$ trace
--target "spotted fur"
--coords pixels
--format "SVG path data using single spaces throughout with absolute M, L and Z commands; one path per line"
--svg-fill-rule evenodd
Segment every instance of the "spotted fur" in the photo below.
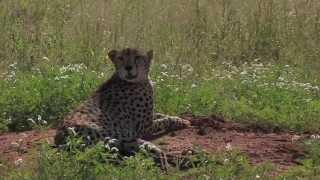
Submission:
M 148 75 L 153 55 L 152 51 L 144 53 L 136 49 L 127 48 L 120 51 L 112 50 L 107 54 L 115 66 L 116 70 L 110 79 L 103 83 L 89 98 L 73 111 L 67 115 L 60 125 L 54 142 L 58 145 L 66 143 L 66 137 L 70 135 L 70 131 L 79 136 L 83 137 L 88 144 L 100 141 L 106 141 L 106 139 L 114 139 L 119 143 L 119 148 L 125 151 L 130 151 L 133 146 L 147 145 L 159 151 L 161 151 L 149 142 L 140 139 L 148 135 L 154 135 L 168 131 L 187 127 L 189 122 L 179 118 L 153 113 L 154 108 L 153 103 L 153 90 L 151 82 Z M 128 150 L 126 147 L 130 147 Z

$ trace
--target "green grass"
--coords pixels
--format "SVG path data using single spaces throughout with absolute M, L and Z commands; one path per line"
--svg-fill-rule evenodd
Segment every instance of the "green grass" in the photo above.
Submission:
M 320 60 L 320 1 L 290 0 L 215 0 L 190 0 L 186 1 L 170 0 L 107 0 L 94 1 L 82 0 L 52 1 L 48 0 L 11 0 L 0 2 L 0 90 L 0 133 L 8 131 L 22 131 L 37 128 L 54 127 L 65 114 L 89 96 L 92 91 L 112 73 L 113 68 L 106 55 L 108 51 L 115 48 L 136 47 L 155 50 L 155 55 L 151 77 L 155 84 L 156 100 L 156 111 L 170 114 L 189 112 L 199 115 L 214 115 L 229 120 L 272 129 L 278 128 L 300 132 L 318 132 L 320 127 L 320 80 L 319 76 Z M 110 170 L 107 176 L 120 178 L 149 176 L 163 178 L 178 178 L 188 175 L 178 171 L 168 175 L 163 174 L 148 160 L 141 156 L 137 156 L 128 161 L 133 164 L 145 160 L 146 164 L 114 166 L 98 162 L 97 169 L 93 166 L 89 167 L 68 154 L 55 157 L 51 154 L 54 150 L 49 149 L 47 154 L 43 152 L 39 162 L 39 169 L 10 174 L 13 179 L 30 178 L 46 179 L 47 177 L 58 178 L 62 176 L 84 178 L 90 173 L 96 178 L 106 175 L 99 168 Z M 256 171 L 245 162 L 239 163 L 232 161 L 231 165 L 241 169 L 224 167 L 217 164 L 194 168 L 188 172 L 192 176 L 208 174 L 208 176 L 242 179 L 254 178 Z M 320 152 L 312 151 L 309 159 L 285 176 L 292 179 L 297 174 L 301 173 L 308 177 L 315 178 L 319 175 L 317 157 Z M 77 169 L 84 169 L 83 173 L 77 173 Z M 101 151 L 95 148 L 87 151 Z M 241 154 L 235 158 L 243 158 Z M 209 169 L 217 169 L 213 173 Z M 82 156 L 79 152 L 75 157 Z
M 168 169 L 167 173 L 160 169 L 148 155 L 142 152 L 130 157 L 121 157 L 123 160 L 116 154 L 111 154 L 105 151 L 105 148 L 100 144 L 94 146 L 83 150 L 76 149 L 80 142 L 72 140 L 67 151 L 58 151 L 49 147 L 46 143 L 39 147 L 39 153 L 36 163 L 32 162 L 24 166 L 20 166 L 17 170 L 8 170 L 6 177 L 8 179 L 142 179 L 146 178 L 151 179 L 175 179 L 188 178 L 205 179 L 209 177 L 215 178 L 232 179 L 251 179 L 260 176 L 269 179 L 272 168 L 269 164 L 264 164 L 254 167 L 249 164 L 247 158 L 240 153 L 235 151 L 231 152 L 227 152 L 219 155 L 208 154 L 204 152 L 200 151 L 194 155 L 192 155 L 180 160 L 176 167 L 172 167 Z M 182 166 L 190 168 L 187 170 L 179 170 Z
M 246 156 L 236 150 L 228 151 L 217 154 L 209 154 L 198 149 L 195 154 L 186 156 L 176 162 L 176 166 L 171 166 L 166 172 L 160 169 L 149 155 L 142 151 L 131 157 L 125 157 L 107 152 L 103 146 L 99 144 L 80 150 L 81 141 L 72 138 L 69 142 L 68 150 L 58 150 L 45 143 L 38 147 L 37 154 L 33 155 L 36 159 L 36 161 L 25 162 L 13 168 L 3 165 L 0 166 L 0 178 L 11 179 L 34 179 L 38 180 L 45 179 L 142 179 L 146 178 L 151 179 L 224 179 L 297 179 L 315 179 L 319 178 L 320 163 L 319 148 L 320 145 L 318 140 L 311 140 L 306 142 L 306 150 L 309 152 L 307 158 L 301 161 L 302 165 L 293 167 L 283 173 L 275 173 L 275 168 L 272 164 L 268 162 L 254 166 L 250 165 Z
M 234 70 L 218 72 L 208 72 L 207 76 L 195 77 L 192 69 L 186 70 L 179 73 L 172 71 L 170 65 L 158 69 L 154 69 L 152 77 L 156 94 L 156 111 L 174 115 L 186 112 L 191 112 L 197 115 L 207 115 L 214 114 L 225 119 L 272 128 L 280 128 L 288 130 L 317 132 L 320 127 L 319 119 L 320 109 L 319 88 L 311 84 L 298 82 L 295 77 L 295 69 L 290 67 L 284 67 L 273 65 L 265 66 L 261 64 L 257 65 L 253 63 Z M 112 70 L 104 74 L 89 70 L 83 66 L 75 65 L 66 67 L 45 69 L 34 72 L 16 72 L 14 79 L 8 79 L 0 82 L 2 95 L 0 99 L 0 119 L 2 130 L 18 131 L 30 129 L 39 126 L 55 125 L 65 114 L 88 97 L 93 90 L 108 77 Z

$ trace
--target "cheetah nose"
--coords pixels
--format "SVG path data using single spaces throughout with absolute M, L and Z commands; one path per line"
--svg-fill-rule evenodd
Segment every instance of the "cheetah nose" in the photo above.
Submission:
M 126 66 L 125 68 L 127 71 L 131 71 L 132 70 L 132 66 Z

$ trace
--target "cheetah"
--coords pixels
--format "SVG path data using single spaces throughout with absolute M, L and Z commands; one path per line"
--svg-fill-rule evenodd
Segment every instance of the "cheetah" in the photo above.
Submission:
M 70 133 L 70 129 L 78 136 L 83 138 L 86 143 L 89 144 L 99 141 L 105 142 L 106 147 L 113 146 L 123 152 L 134 152 L 141 148 L 144 148 L 149 151 L 160 155 L 163 152 L 157 146 L 148 141 L 143 140 L 144 137 L 151 135 L 158 135 L 170 131 L 186 128 L 190 125 L 188 121 L 177 117 L 169 116 L 157 113 L 154 113 L 153 94 L 153 89 L 151 81 L 149 77 L 149 73 L 151 62 L 153 58 L 153 51 L 151 50 L 145 53 L 140 50 L 131 48 L 127 48 L 120 50 L 111 50 L 108 54 L 109 59 L 111 60 L 115 68 L 115 71 L 112 76 L 95 90 L 88 99 L 67 115 L 58 127 L 57 133 L 55 137 L 55 145 L 62 145 L 66 143 L 66 139 Z

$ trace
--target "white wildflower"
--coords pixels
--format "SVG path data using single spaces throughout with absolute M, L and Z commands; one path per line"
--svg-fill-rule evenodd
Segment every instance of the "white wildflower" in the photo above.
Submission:
M 77 134 L 74 127 L 68 127 L 67 129 L 69 133 L 73 133 L 71 134 L 76 135 Z
M 25 133 L 21 133 L 21 135 L 24 139 L 25 138 L 29 136 Z
M 240 75 L 245 75 L 249 73 L 245 70 L 241 72 Z
M 161 75 L 168 77 L 168 72 L 160 72 Z
M 306 99 L 304 99 L 306 103 L 307 102 L 308 103 L 312 101 L 312 99 L 310 98 Z
M 103 73 L 102 71 L 99 75 L 99 78 L 103 78 L 105 75 L 104 71 Z
M 320 135 L 316 134 L 317 135 L 311 135 L 311 139 L 320 139 Z
M 319 91 L 319 87 L 317 86 L 313 86 L 313 89 L 317 91 Z
M 300 139 L 302 137 L 298 135 L 293 135 L 295 136 L 292 136 L 291 140 L 293 141 L 291 142 L 296 141 Z
M 63 75 L 65 76 L 60 76 L 60 79 L 68 79 L 69 77 L 69 75 Z
M 18 166 L 22 164 L 23 163 L 23 159 L 21 158 L 20 158 L 15 161 L 14 162 L 15 165 Z
M 206 175 L 202 175 L 202 178 L 203 176 L 205 180 L 210 180 L 212 178 L 210 176 Z
M 44 56 L 44 57 L 41 58 L 46 61 L 50 61 L 48 57 Z
M 13 63 L 9 65 L 9 68 L 14 69 L 16 69 L 18 63 L 16 62 Z
M 184 64 L 182 67 L 182 71 L 185 73 L 192 73 L 194 69 L 193 68 L 190 64 Z
M 167 69 L 169 67 L 165 64 L 161 64 L 160 67 L 164 69 Z
M 14 148 L 18 148 L 20 146 L 19 143 L 15 142 L 11 142 L 11 146 Z
M 33 124 L 37 124 L 36 123 L 32 118 L 28 118 L 27 121 L 29 121 Z
M 227 143 L 225 148 L 226 148 L 227 151 L 231 151 L 232 149 L 232 145 L 229 143 Z

